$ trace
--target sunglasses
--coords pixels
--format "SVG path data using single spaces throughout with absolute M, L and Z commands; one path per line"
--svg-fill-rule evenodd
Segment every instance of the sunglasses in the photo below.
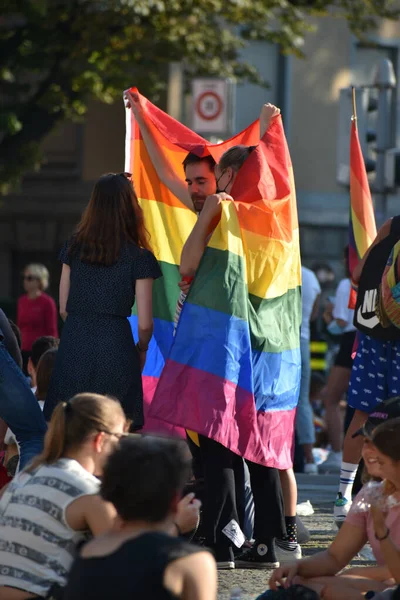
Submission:
M 37 279 L 35 276 L 31 275 L 23 275 L 23 280 L 29 281 L 33 281 Z

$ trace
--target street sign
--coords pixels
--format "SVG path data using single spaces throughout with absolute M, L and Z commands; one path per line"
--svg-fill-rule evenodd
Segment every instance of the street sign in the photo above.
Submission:
M 208 78 L 196 78 L 192 80 L 192 128 L 197 132 L 203 134 L 231 134 L 233 129 L 234 91 L 234 83 L 228 79 Z

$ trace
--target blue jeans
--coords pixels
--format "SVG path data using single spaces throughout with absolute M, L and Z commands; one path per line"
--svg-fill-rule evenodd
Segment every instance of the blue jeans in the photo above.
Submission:
M 300 339 L 301 359 L 301 378 L 300 391 L 296 416 L 296 431 L 298 438 L 298 442 L 300 445 L 307 444 L 314 444 L 316 440 L 315 435 L 315 431 L 312 408 L 309 398 L 311 373 L 310 356 L 310 342 L 306 339 Z
M 25 377 L 8 352 L 2 342 L 0 342 L 0 416 L 7 424 L 15 436 L 20 448 L 20 469 L 24 468 L 30 461 L 42 451 L 44 436 L 47 430 L 47 426 L 38 402 L 30 389 Z

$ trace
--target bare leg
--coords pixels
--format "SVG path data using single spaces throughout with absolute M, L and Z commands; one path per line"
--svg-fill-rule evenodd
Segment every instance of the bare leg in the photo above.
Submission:
M 344 440 L 343 453 L 343 461 L 349 463 L 357 464 L 361 458 L 361 454 L 363 443 L 363 436 L 358 436 L 355 438 L 351 437 L 355 432 L 363 426 L 368 417 L 368 413 L 356 409 L 348 429 Z
M 331 588 L 336 586 L 339 590 L 347 587 L 365 592 L 370 590 L 377 591 L 382 591 L 388 587 L 386 583 L 365 577 L 348 576 L 344 575 L 318 577 L 307 579 L 300 577 L 295 577 L 292 584 L 300 584 L 315 590 L 316 592 L 320 593 L 321 589 L 327 586 Z M 344 599 L 346 596 L 342 596 Z
M 297 495 L 297 485 L 293 470 L 292 468 L 283 471 L 279 471 L 283 496 L 284 500 L 284 511 L 286 517 L 291 517 L 296 515 Z
M 326 424 L 328 433 L 328 437 L 334 452 L 340 452 L 342 448 L 342 432 L 343 428 L 342 419 L 340 412 L 339 403 L 343 396 L 347 391 L 350 380 L 351 370 L 343 367 L 334 365 L 331 370 L 325 391 L 324 398 L 324 403 L 326 411 Z
M 314 446 L 314 444 L 308 443 L 302 445 L 304 454 L 304 457 L 306 464 L 311 464 L 315 462 L 312 450 Z

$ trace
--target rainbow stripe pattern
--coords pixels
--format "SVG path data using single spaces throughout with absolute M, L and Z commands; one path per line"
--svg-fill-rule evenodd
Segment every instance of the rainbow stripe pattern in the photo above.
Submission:
M 351 275 L 358 263 L 376 237 L 376 227 L 373 204 L 366 170 L 359 139 L 356 123 L 356 119 L 353 118 L 351 125 L 350 146 L 350 199 L 349 242 L 349 269 Z M 351 308 L 355 308 L 357 286 L 352 280 L 352 291 L 349 306 Z
M 292 168 L 280 117 L 273 122 L 263 138 L 259 140 L 258 120 L 228 142 L 212 145 L 141 97 L 147 125 L 169 162 L 185 180 L 181 163 L 189 150 L 201 155 L 209 153 L 217 160 L 228 148 L 237 144 L 258 145 L 239 172 L 231 192 L 235 202 L 223 202 L 221 221 L 211 237 L 182 311 L 176 334 L 173 339 L 173 318 L 178 297 L 179 263 L 182 247 L 196 220 L 195 214 L 185 207 L 160 183 L 145 147 L 133 115 L 127 110 L 126 169 L 133 173 L 136 190 L 145 214 L 146 224 L 152 238 L 152 245 L 164 275 L 154 286 L 154 334 L 143 375 L 146 409 L 146 431 L 157 431 L 175 428 L 175 434 L 188 429 L 213 439 L 248 459 L 258 463 L 283 469 L 292 465 L 294 421 L 300 382 L 301 277 L 297 213 Z M 134 332 L 137 318 L 133 315 L 131 320 Z

